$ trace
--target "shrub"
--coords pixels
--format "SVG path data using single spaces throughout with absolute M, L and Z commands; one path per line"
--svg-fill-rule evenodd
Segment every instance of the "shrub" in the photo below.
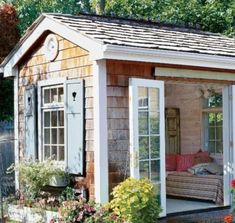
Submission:
M 12 165 L 8 168 L 8 172 L 17 171 L 19 172 L 19 178 L 23 192 L 29 198 L 33 198 L 37 197 L 44 186 L 48 185 L 50 180 L 52 176 L 57 175 L 66 176 L 66 173 L 59 168 L 55 166 L 53 161 L 51 160 L 47 160 L 40 162 L 41 161 L 23 160 L 16 165 Z
M 142 179 L 140 180 L 129 178 L 114 188 L 112 193 L 113 197 L 109 205 L 116 215 L 123 219 L 129 223 L 151 223 L 156 222 L 158 216 L 161 210 L 157 200 L 157 195 L 151 182 L 147 179 Z

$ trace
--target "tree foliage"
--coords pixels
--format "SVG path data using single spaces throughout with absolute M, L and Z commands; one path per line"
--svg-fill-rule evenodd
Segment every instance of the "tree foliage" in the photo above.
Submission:
M 171 23 L 183 25 L 188 25 L 192 26 L 199 27 L 203 30 L 208 31 L 219 33 L 223 33 L 229 35 L 235 35 L 235 0 L 107 0 L 106 7 L 106 13 L 109 15 L 113 15 L 131 18 L 140 18 L 154 20 Z
M 20 19 L 19 26 L 19 30 L 22 35 L 25 31 L 32 23 L 41 13 L 61 13 L 72 14 L 76 14 L 80 12 L 81 6 L 81 1 L 77 0 L 65 0 L 67 1 L 59 0 L 40 0 L 42 1 L 34 0 L 13 0 L 13 3 L 16 7 L 18 15 L 19 21 Z
M 13 84 L 13 80 L 9 80 L 1 78 L 0 79 L 0 120 L 6 120 L 8 121 L 13 120 L 14 112 L 13 99 L 14 101 Z
M 17 18 L 16 11 L 13 5 L 11 4 L 1 4 L 0 7 L 0 31 L 1 35 L 0 42 L 0 63 L 9 52 L 14 46 L 17 42 L 19 38 L 19 36 L 16 28 L 17 26 L 18 19 Z
M 19 19 L 20 19 L 19 28 L 21 33 L 23 34 L 27 27 L 43 12 L 52 12 L 76 14 L 82 11 L 83 12 L 102 14 L 132 18 L 142 19 L 172 23 L 183 25 L 187 25 L 199 27 L 203 30 L 207 31 L 223 33 L 227 35 L 235 36 L 235 0 L 66 0 L 68 1 L 60 0 L 5 0 L 7 1 L 11 1 L 16 7 Z
M 5 56 L 6 57 L 10 51 L 15 45 L 18 41 L 19 39 L 19 35 L 17 31 L 17 25 L 18 21 L 16 11 L 13 5 L 11 4 L 2 3 L 0 6 L 0 31 L 1 35 L 0 40 L 0 64 L 3 60 Z M 13 92 L 13 81 L 11 80 L 6 80 L 2 78 L 0 78 L 0 120 L 12 120 L 14 111 L 13 108 L 13 101 L 14 97 Z

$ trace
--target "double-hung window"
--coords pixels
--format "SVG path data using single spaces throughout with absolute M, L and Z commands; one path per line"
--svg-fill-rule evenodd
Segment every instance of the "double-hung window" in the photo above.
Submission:
M 204 146 L 210 153 L 215 154 L 219 154 L 223 153 L 223 123 L 222 102 L 222 94 L 218 93 L 214 93 L 207 99 L 204 100 L 203 110 L 204 126 Z
M 43 139 L 42 146 L 42 160 L 46 159 L 51 158 L 56 161 L 60 161 L 65 162 L 65 149 L 64 141 L 65 143 L 64 136 L 65 138 L 64 131 L 64 92 L 63 85 L 54 85 L 56 86 L 44 87 L 42 89 L 42 105 L 41 109 L 42 113 L 42 141 Z

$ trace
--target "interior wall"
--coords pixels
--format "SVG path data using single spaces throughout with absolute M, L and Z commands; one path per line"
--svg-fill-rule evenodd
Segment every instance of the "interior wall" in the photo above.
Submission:
M 201 124 L 202 122 L 202 99 L 197 94 L 198 86 L 190 84 L 165 84 L 165 107 L 168 108 L 172 107 L 179 108 L 180 112 L 180 136 L 181 154 L 189 154 L 197 152 L 201 148 L 202 142 L 201 138 L 202 132 Z

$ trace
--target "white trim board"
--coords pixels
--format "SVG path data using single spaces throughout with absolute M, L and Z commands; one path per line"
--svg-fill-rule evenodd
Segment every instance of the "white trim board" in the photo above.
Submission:
M 224 175 L 223 180 L 224 202 L 224 206 L 231 205 L 231 194 L 229 189 L 230 183 L 233 177 L 234 171 L 234 167 L 233 146 L 231 142 L 233 142 L 233 130 L 234 124 L 233 113 L 235 112 L 234 101 L 234 97 L 235 93 L 234 89 L 234 85 L 228 85 L 230 86 L 225 86 L 223 89 L 223 161 L 222 159 Z
M 234 73 L 216 72 L 211 71 L 207 71 L 184 69 L 171 68 L 155 67 L 155 76 L 158 77 L 170 77 L 189 78 L 193 78 L 220 80 L 235 81 L 235 71 Z
M 18 82 L 19 82 L 18 78 L 15 77 L 14 80 L 14 137 L 15 141 L 14 144 L 14 148 L 15 164 L 17 165 L 19 162 L 19 127 L 19 109 L 18 86 Z M 19 185 L 19 172 L 17 171 L 15 171 L 15 184 L 16 190 L 19 190 L 20 186 Z M 16 76 L 19 70 L 14 70 Z
M 95 148 L 94 153 L 94 172 L 95 192 L 95 196 L 96 202 L 104 204 L 108 202 L 109 196 L 108 168 L 108 141 L 107 118 L 107 81 L 106 60 L 101 60 L 93 63 L 93 71 L 94 83 L 93 87 L 94 103 L 94 144 Z
M 42 106 L 41 108 L 42 102 L 42 87 L 47 86 L 62 84 L 66 81 L 66 78 L 62 77 L 58 78 L 50 78 L 52 79 L 38 81 L 37 86 L 37 96 L 38 102 L 37 100 L 38 106 L 38 110 L 37 108 L 38 116 L 38 158 L 41 162 L 42 158 L 42 139 L 42 113 L 41 115 Z M 67 149 L 65 149 L 66 153 L 65 156 L 67 159 Z M 66 161 L 67 163 L 67 160 Z
M 136 47 L 119 46 L 113 45 L 105 45 L 104 48 L 103 58 L 107 59 L 124 60 L 130 61 L 147 62 L 155 63 L 170 64 L 179 65 L 192 66 L 212 68 L 223 69 L 230 69 L 235 70 L 235 61 L 234 57 L 213 55 L 197 53 L 184 52 L 180 51 L 167 50 L 151 49 Z

